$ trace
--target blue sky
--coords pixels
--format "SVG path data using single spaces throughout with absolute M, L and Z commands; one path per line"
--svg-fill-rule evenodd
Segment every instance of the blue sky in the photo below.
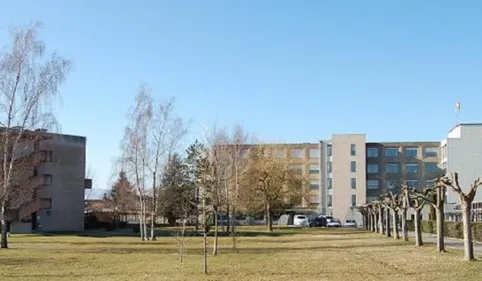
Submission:
M 40 34 L 50 51 L 55 51 L 73 60 L 74 68 L 62 90 L 63 99 L 55 111 L 64 133 L 83 135 L 88 139 L 88 161 L 95 172 L 95 188 L 108 188 L 112 162 L 119 153 L 119 144 L 126 122 L 125 115 L 141 83 L 149 83 L 156 98 L 176 97 L 177 113 L 187 119 L 192 119 L 191 140 L 201 131 L 199 126 L 230 126 L 237 121 L 264 142 L 313 142 L 330 137 L 331 133 L 366 133 L 369 141 L 440 140 L 455 123 L 454 105 L 457 100 L 462 103 L 461 122 L 481 122 L 482 86 L 482 1 L 283 1 L 279 0 L 211 1 L 91 1 L 10 1 L 2 0 L 0 14 L 0 46 L 7 44 L 8 27 L 24 25 L 35 20 L 43 21 L 44 27 Z

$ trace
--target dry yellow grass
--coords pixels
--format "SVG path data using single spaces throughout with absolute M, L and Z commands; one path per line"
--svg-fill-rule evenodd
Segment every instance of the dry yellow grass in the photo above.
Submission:
M 187 238 L 185 262 L 180 266 L 175 238 L 163 236 L 154 242 L 141 243 L 137 237 L 102 237 L 98 238 L 73 236 L 12 236 L 10 250 L 0 251 L 0 280 L 50 280 L 97 280 L 101 281 L 118 280 L 140 281 L 153 280 L 191 280 L 233 280 L 237 281 L 276 280 L 304 281 L 337 280 L 465 280 L 482 280 L 482 263 L 478 261 L 469 263 L 462 261 L 462 252 L 454 250 L 439 255 L 431 245 L 421 248 L 417 248 L 411 244 L 353 230 L 276 230 L 277 236 L 260 235 L 256 236 L 246 235 L 238 238 L 238 253 L 232 251 L 230 238 L 220 238 L 220 252 L 218 256 L 208 256 L 209 274 L 206 276 L 201 273 L 202 263 L 202 237 Z

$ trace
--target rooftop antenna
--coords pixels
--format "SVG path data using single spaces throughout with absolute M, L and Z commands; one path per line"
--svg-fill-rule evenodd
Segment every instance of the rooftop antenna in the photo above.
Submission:
M 456 121 L 456 126 L 460 125 L 459 124 L 459 121 L 461 106 L 460 102 L 457 101 L 455 105 L 455 109 Z

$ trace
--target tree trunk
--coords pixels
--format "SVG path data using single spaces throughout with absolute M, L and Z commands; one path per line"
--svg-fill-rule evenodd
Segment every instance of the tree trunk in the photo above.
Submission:
M 421 217 L 420 213 L 420 209 L 416 208 L 415 211 L 414 222 L 415 226 L 415 230 L 416 246 L 420 246 L 419 247 L 423 246 L 422 233 L 421 227 L 420 223 L 421 223 L 420 217 Z
M 226 233 L 229 234 L 230 228 L 230 210 L 229 187 L 226 183 L 225 185 L 226 195 Z
M 386 218 L 384 219 L 386 220 L 385 223 L 385 233 L 386 237 L 391 237 L 390 222 L 390 209 L 386 208 L 385 211 Z
M 403 209 L 402 212 L 402 220 L 401 218 L 402 226 L 402 236 L 404 241 L 409 241 L 408 232 L 407 214 L 407 209 Z
M 207 232 L 205 228 L 204 232 L 203 237 L 204 246 L 203 244 L 203 273 L 206 274 L 207 274 Z
M 437 250 L 440 252 L 445 252 L 444 241 L 444 204 L 445 188 L 441 187 L 439 187 L 438 189 L 437 187 L 436 200 L 436 210 L 437 232 Z
M 195 191 L 195 204 L 194 208 L 195 210 L 195 223 L 194 230 L 196 234 L 198 233 L 199 229 L 199 193 L 199 188 L 196 184 Z
M 148 238 L 147 231 L 147 211 L 145 202 L 144 201 L 143 210 L 143 220 L 144 236 L 145 240 L 148 240 L 149 236 Z
M 444 241 L 444 228 L 443 226 L 444 222 L 444 218 L 443 207 L 441 208 L 437 207 L 436 210 L 436 215 L 437 235 L 437 248 L 438 252 L 445 252 Z
M 182 224 L 181 238 L 180 253 L 180 262 L 182 265 L 183 261 L 183 257 L 184 245 L 184 241 L 186 225 L 186 215 L 183 219 Z
M 399 230 L 398 215 L 398 211 L 394 210 L 392 212 L 393 220 L 393 224 L 392 222 L 393 228 L 393 235 L 394 239 L 400 239 Z
M 232 238 L 232 249 L 235 250 L 236 250 L 237 246 L 235 227 L 236 221 L 235 209 L 235 205 L 233 205 L 232 210 L 232 217 L 230 222 L 231 224 L 231 230 L 230 234 Z
M 156 240 L 155 233 L 155 213 L 153 212 L 151 212 L 150 217 L 151 217 L 150 228 L 150 237 L 151 241 L 155 241 Z
M 1 234 L 1 244 L 0 248 L 5 249 L 9 248 L 8 247 L 8 223 L 5 204 L 2 205 L 0 214 Z
M 368 214 L 364 214 L 363 217 L 364 228 L 367 230 L 369 230 Z
M 143 201 L 144 200 L 140 199 L 140 204 L 139 221 L 139 226 L 140 236 L 142 241 L 145 241 L 144 223 L 143 208 Z
M 366 224 L 367 222 L 366 228 L 367 230 L 372 231 L 371 216 L 371 215 L 369 212 L 368 215 L 366 217 Z
M 463 200 L 461 205 L 463 213 L 462 212 L 463 220 L 463 224 L 464 246 L 464 259 L 468 261 L 475 260 L 473 246 L 472 234 L 471 209 L 472 202 L 470 202 Z
M 217 255 L 218 253 L 218 212 L 215 208 L 214 210 L 214 236 L 213 251 L 212 255 Z
M 377 225 L 376 218 L 377 218 L 376 214 L 372 214 L 372 220 L 371 222 L 372 226 L 372 230 L 373 232 L 377 232 Z
M 385 232 L 383 221 L 383 218 L 384 210 L 380 208 L 380 210 L 378 214 L 378 222 L 379 234 L 382 234 L 382 236 Z
M 273 231 L 272 218 L 272 213 L 270 204 L 268 203 L 266 206 L 266 219 L 267 229 L 270 233 L 271 232 Z

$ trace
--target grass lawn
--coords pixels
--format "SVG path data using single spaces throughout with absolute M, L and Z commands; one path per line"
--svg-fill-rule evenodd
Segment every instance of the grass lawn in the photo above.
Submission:
M 231 238 L 220 238 L 219 256 L 208 256 L 208 276 L 202 275 L 202 237 L 187 237 L 184 263 L 180 265 L 176 241 L 172 236 L 159 237 L 158 241 L 141 243 L 138 238 L 117 236 L 109 237 L 85 237 L 73 235 L 44 236 L 28 235 L 13 235 L 10 240 L 11 249 L 0 251 L 0 280 L 50 280 L 97 280 L 101 281 L 118 280 L 140 281 L 151 280 L 191 280 L 233 280 L 237 281 L 274 280 L 304 281 L 347 280 L 452 280 L 482 280 L 482 264 L 480 260 L 468 263 L 462 260 L 463 253 L 455 249 L 443 254 L 436 253 L 433 245 L 417 248 L 410 243 L 406 243 L 357 230 L 337 230 L 323 229 L 275 230 L 273 235 L 258 234 L 252 230 L 237 238 L 239 251 L 235 254 L 231 248 Z

